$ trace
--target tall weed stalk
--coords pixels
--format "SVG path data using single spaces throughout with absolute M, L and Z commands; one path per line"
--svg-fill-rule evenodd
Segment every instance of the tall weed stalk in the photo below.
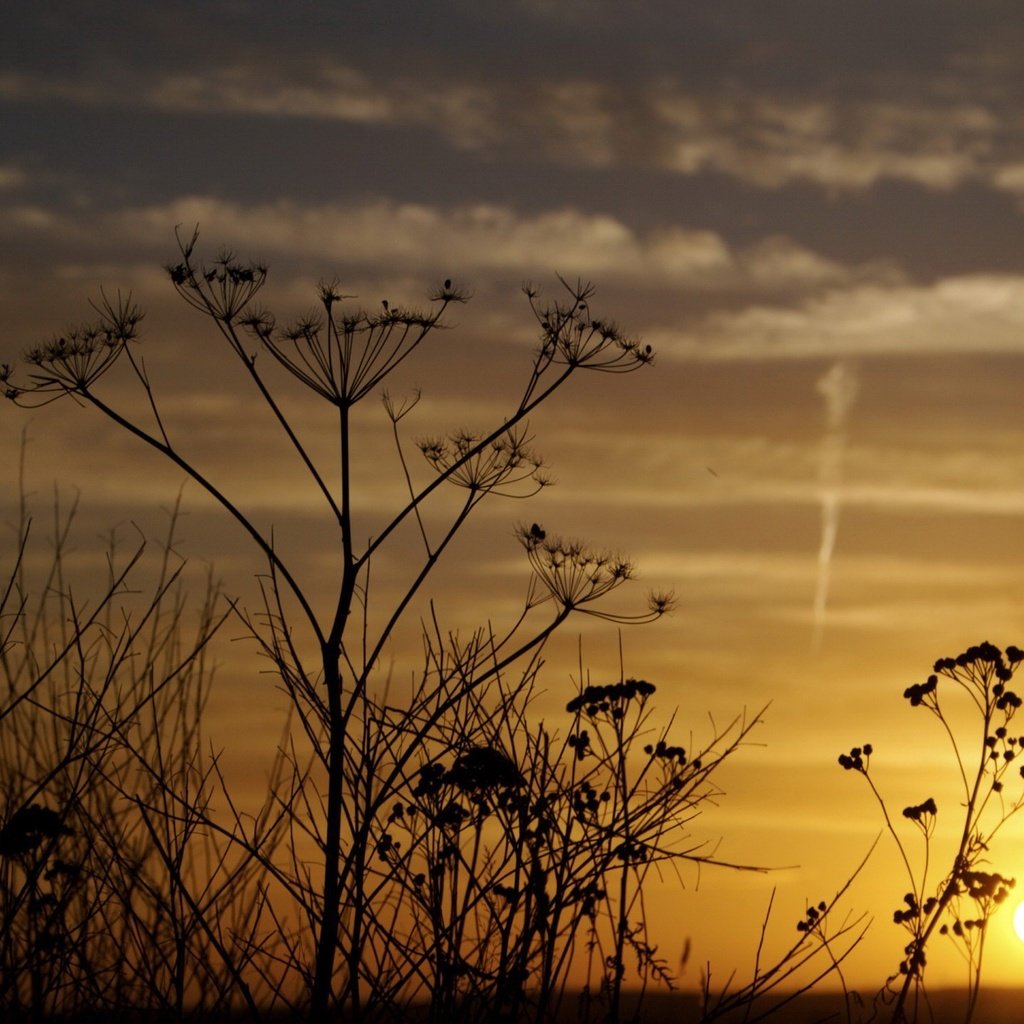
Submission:
M 512 621 L 463 636 L 445 627 L 431 604 L 423 634 L 423 659 L 402 693 L 382 679 L 404 621 L 419 618 L 431 577 L 483 500 L 529 498 L 551 482 L 530 434 L 529 418 L 583 372 L 623 375 L 649 366 L 652 350 L 591 310 L 592 286 L 562 279 L 553 301 L 525 287 L 538 338 L 519 384 L 489 425 L 407 440 L 419 393 L 400 399 L 387 390 L 394 371 L 434 340 L 466 293 L 447 279 L 433 291 L 425 307 L 351 305 L 336 283 L 321 283 L 318 312 L 283 326 L 258 301 L 268 269 L 226 251 L 204 262 L 196 234 L 182 238 L 168 277 L 183 300 L 207 320 L 312 486 L 335 539 L 325 555 L 337 568 L 333 595 L 315 598 L 323 566 L 305 580 L 287 543 L 204 468 L 163 407 L 140 348 L 141 310 L 129 296 L 100 296 L 95 320 L 28 350 L 24 380 L 0 368 L 7 397 L 26 407 L 68 398 L 104 417 L 192 480 L 252 542 L 265 564 L 260 608 L 237 611 L 291 703 L 291 718 L 269 780 L 266 801 L 255 814 L 237 805 L 216 760 L 200 750 L 202 660 L 192 656 L 165 664 L 171 634 L 159 627 L 171 578 L 144 619 L 148 626 L 102 632 L 99 647 L 87 646 L 93 622 L 63 610 L 57 618 L 71 627 L 53 665 L 73 672 L 52 698 L 79 703 L 51 720 L 74 724 L 74 743 L 62 736 L 53 754 L 63 776 L 82 765 L 134 810 L 105 841 L 117 851 L 141 844 L 133 860 L 161 873 L 161 883 L 143 884 L 125 865 L 122 898 L 149 900 L 158 955 L 141 954 L 146 984 L 179 1012 L 189 985 L 215 1008 L 214 981 L 256 1014 L 263 996 L 313 1021 L 380 1019 L 426 997 L 434 1020 L 497 1013 L 510 1020 L 550 1020 L 559 1007 L 574 958 L 590 963 L 589 995 L 604 1020 L 619 1020 L 626 979 L 670 984 L 671 974 L 648 934 L 642 886 L 651 870 L 714 858 L 689 837 L 687 824 L 714 792 L 711 775 L 759 719 L 739 719 L 709 740 L 705 750 L 687 753 L 651 717 L 651 683 L 635 680 L 580 686 L 563 726 L 528 721 L 527 710 L 549 638 L 582 615 L 622 625 L 655 621 L 672 609 L 672 594 L 654 592 L 635 613 L 609 607 L 608 599 L 636 575 L 631 562 L 532 524 L 516 529 L 529 587 Z M 393 442 L 404 496 L 384 514 L 358 468 L 355 410 L 376 393 L 382 398 L 381 429 Z M 11 859 L 12 885 L 32 893 L 82 798 L 82 784 L 52 802 L 54 834 L 32 846 L 32 863 Z M 333 438 L 335 452 L 321 464 L 288 410 L 297 392 L 305 411 L 315 402 Z M 132 668 L 148 664 L 141 695 L 86 662 L 95 649 Z M 143 400 L 121 404 L 103 381 L 116 367 Z M 188 667 L 185 718 L 160 698 Z M 195 843 L 210 851 L 208 875 L 190 875 L 186 853 Z M 42 791 L 42 783 L 26 783 L 4 828 Z M 392 599 L 376 602 L 372 569 L 386 566 Z M 203 948 L 218 974 L 202 977 L 195 951 Z M 242 892 L 255 895 L 238 914 L 222 909 Z M 12 701 L 28 708 L 30 683 L 22 682 Z M 108 762 L 94 746 L 100 739 L 118 753 Z M 259 459 L 242 436 L 238 459 Z M 153 654 L 127 658 L 137 641 Z

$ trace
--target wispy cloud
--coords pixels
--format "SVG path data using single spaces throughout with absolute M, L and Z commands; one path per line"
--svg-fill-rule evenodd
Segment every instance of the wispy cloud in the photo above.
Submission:
M 326 68 L 312 81 L 282 79 L 264 69 L 263 76 L 253 67 L 237 66 L 210 71 L 169 75 L 156 80 L 140 99 L 141 104 L 172 112 L 249 114 L 272 117 L 296 117 L 361 122 L 387 122 L 395 117 L 395 104 L 391 99 L 373 86 L 366 76 L 353 68 L 335 65 Z
M 553 504 L 566 500 L 599 502 L 608 507 L 624 505 L 653 511 L 790 505 L 815 511 L 821 505 L 821 445 L 813 434 L 804 442 L 782 441 L 764 436 L 733 436 L 695 432 L 692 436 L 649 433 L 640 447 L 630 438 L 591 429 L 561 432 L 560 441 L 570 460 L 579 465 L 594 465 L 603 457 L 616 462 L 630 460 L 634 479 L 628 491 L 609 490 L 602 478 L 573 478 L 572 495 L 557 486 L 545 499 Z M 955 446 L 938 437 L 924 445 L 908 423 L 904 439 L 888 429 L 886 445 L 859 442 L 857 417 L 854 409 L 843 454 L 842 481 L 831 481 L 837 500 L 850 511 L 913 512 L 976 516 L 1017 517 L 1024 513 L 1024 456 L 1012 431 L 1000 438 L 986 427 L 966 430 L 961 422 Z M 808 559 L 813 564 L 813 536 Z M 705 469 L 714 465 L 715 476 Z
M 171 227 L 200 225 L 206 238 L 242 247 L 253 253 L 379 266 L 390 271 L 409 268 L 439 273 L 439 252 L 454 272 L 511 271 L 529 276 L 551 270 L 640 284 L 682 286 L 712 290 L 748 288 L 757 293 L 821 288 L 872 273 L 871 268 L 847 268 L 783 236 L 773 236 L 743 247 L 730 246 L 717 232 L 671 225 L 641 233 L 612 215 L 587 212 L 568 206 L 528 215 L 502 205 L 480 203 L 450 207 L 379 200 L 355 204 L 304 205 L 287 199 L 265 204 L 244 204 L 207 196 L 189 196 L 170 202 L 112 212 L 80 211 L 60 213 L 40 205 L 13 204 L 5 211 L 9 227 L 59 238 L 167 248 Z
M 18 187 L 24 184 L 27 176 L 21 168 L 12 164 L 0 164 L 0 190 L 13 189 Z
M 801 182 L 838 190 L 861 191 L 887 179 L 910 182 L 930 189 L 947 190 L 971 179 L 990 180 L 999 170 L 988 165 L 987 156 L 1000 125 L 996 116 L 980 105 L 931 106 L 916 102 L 852 100 L 833 101 L 757 96 L 718 99 L 667 92 L 653 103 L 664 132 L 664 165 L 686 175 L 715 171 L 767 190 Z
M 1024 352 L 1024 275 L 981 273 L 948 277 L 929 284 L 867 282 L 826 290 L 786 305 L 753 302 L 737 310 L 714 310 L 697 323 L 678 330 L 666 329 L 647 332 L 648 338 L 668 357 L 703 360 L 807 358 L 970 352 Z
M 586 167 L 649 167 L 684 175 L 722 175 L 761 190 L 804 184 L 835 192 L 862 192 L 884 181 L 906 182 L 933 191 L 947 191 L 969 182 L 1015 194 L 1021 191 L 1021 165 L 1024 160 L 1024 118 L 996 102 L 944 95 L 815 97 L 748 86 L 696 89 L 664 74 L 650 73 L 628 84 L 583 74 L 532 76 L 514 86 L 497 77 L 435 70 L 426 78 L 397 69 L 382 75 L 317 55 L 302 64 L 256 61 L 174 71 L 138 69 L 132 89 L 125 89 L 116 69 L 87 77 L 65 78 L 10 71 L 0 76 L 0 100 L 15 102 L 49 99 L 90 107 L 140 107 L 168 113 L 208 114 L 414 126 L 440 136 L 458 148 Z

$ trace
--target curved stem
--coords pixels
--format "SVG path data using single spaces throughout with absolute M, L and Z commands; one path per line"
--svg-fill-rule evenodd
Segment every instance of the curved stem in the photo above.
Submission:
M 180 468 L 228 512 L 258 546 L 268 561 L 288 584 L 289 589 L 301 607 L 308 622 L 319 640 L 324 639 L 316 617 L 302 590 L 272 546 L 240 509 L 209 480 L 170 445 L 158 439 L 123 416 L 92 393 L 87 390 L 79 393 L 106 416 L 130 433 L 159 452 Z
M 361 567 L 398 527 L 439 487 L 480 452 L 524 419 L 570 377 L 575 367 L 568 366 L 552 383 L 531 401 L 522 403 L 515 414 L 481 440 L 462 456 L 440 474 L 409 501 L 380 534 L 371 541 L 356 563 L 357 567 Z

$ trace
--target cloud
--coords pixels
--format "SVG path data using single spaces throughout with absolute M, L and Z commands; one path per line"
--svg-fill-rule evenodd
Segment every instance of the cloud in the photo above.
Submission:
M 658 572 L 684 582 L 688 591 L 714 586 L 711 596 L 716 598 L 728 591 L 763 591 L 767 602 L 772 592 L 784 592 L 799 597 L 813 590 L 816 571 L 814 553 L 787 553 L 739 552 L 724 550 L 662 552 L 657 557 Z M 1019 584 L 1019 574 L 1012 564 L 972 563 L 964 561 L 861 554 L 856 556 L 846 555 L 841 562 L 844 581 L 849 590 L 879 601 L 880 606 L 894 594 L 913 593 L 930 589 L 953 592 L 959 589 L 997 594 Z M 902 582 L 879 594 L 877 584 L 879 579 Z M 793 607 L 810 621 L 811 613 L 805 602 Z
M 802 288 L 832 285 L 848 281 L 858 274 L 890 276 L 894 271 L 881 265 L 862 267 L 855 273 L 835 260 L 828 259 L 783 235 L 773 235 L 751 245 L 737 255 L 748 283 L 757 291 L 758 286 L 770 291 L 783 290 L 791 287 Z
M 188 231 L 197 223 L 210 247 L 226 244 L 250 256 L 265 258 L 284 275 L 298 266 L 351 275 L 370 274 L 388 280 L 449 274 L 472 282 L 497 273 L 535 279 L 556 272 L 592 278 L 602 285 L 689 293 L 694 302 L 659 300 L 646 311 L 647 324 L 630 319 L 664 359 L 705 362 L 1024 351 L 1024 275 L 984 273 L 949 276 L 929 283 L 912 283 L 887 263 L 844 265 L 779 234 L 742 246 L 731 245 L 716 231 L 668 225 L 641 232 L 613 215 L 566 206 L 527 214 L 505 205 L 482 203 L 448 206 L 381 199 L 354 203 L 304 204 L 290 200 L 248 204 L 195 194 L 168 202 L 103 212 L 85 207 L 63 212 L 39 205 L 11 202 L 3 211 L 7 237 L 87 247 L 92 266 L 111 262 L 112 253 L 130 252 L 137 261 L 149 247 L 159 258 L 167 258 L 174 224 Z
M 831 288 L 790 305 L 750 304 L 739 310 L 717 310 L 687 328 L 647 330 L 644 337 L 668 358 L 707 360 L 806 358 L 974 352 L 1024 352 L 1024 276 L 1007 274 L 975 274 L 947 277 L 930 284 L 861 282 L 842 288 Z
M 862 191 L 886 179 L 910 182 L 934 190 L 948 190 L 966 181 L 987 176 L 985 156 L 1001 125 L 990 111 L 977 105 L 932 106 L 918 102 L 883 102 L 862 100 L 818 101 L 777 97 L 699 98 L 670 91 L 655 101 L 655 109 L 665 128 L 664 165 L 686 175 L 715 170 L 760 188 L 771 189 L 802 182 L 842 191 Z
M 661 511 L 783 506 L 812 510 L 821 506 L 820 445 L 814 434 L 803 444 L 759 435 L 740 436 L 705 432 L 646 433 L 642 446 L 621 431 L 562 429 L 558 436 L 563 463 L 587 468 L 603 461 L 631 466 L 632 479 L 629 488 L 609 488 L 605 478 L 583 472 L 573 475 L 570 488 L 555 487 L 545 499 L 554 505 L 579 501 L 593 505 Z M 843 455 L 843 480 L 834 486 L 843 508 L 865 512 L 894 512 L 1015 518 L 1024 514 L 1024 454 L 1013 431 L 1001 436 L 984 426 L 958 422 L 949 430 L 953 437 L 935 436 L 930 422 L 919 425 L 923 434 L 915 434 L 911 405 L 906 405 L 908 420 L 903 433 L 883 445 L 861 441 L 856 408 L 848 421 L 849 437 Z M 808 551 L 813 553 L 816 525 L 808 526 Z M 777 399 L 766 394 L 764 408 L 767 417 Z
M 377 74 L 321 55 L 301 64 L 252 61 L 167 72 L 134 69 L 131 89 L 126 89 L 115 70 L 85 80 L 9 72 L 0 76 L 0 98 L 13 102 L 53 99 L 79 106 L 142 107 L 170 113 L 215 114 L 413 126 L 435 133 L 457 148 L 590 168 L 649 167 L 687 176 L 717 174 L 766 191 L 804 183 L 833 192 L 863 192 L 886 180 L 910 183 L 932 191 L 948 191 L 971 181 L 1016 194 L 1021 190 L 1020 113 L 1001 109 L 1000 103 L 911 92 L 906 98 L 880 98 L 856 93 L 812 99 L 791 90 L 766 91 L 749 84 L 726 88 L 683 86 L 675 78 L 654 73 L 624 85 L 603 76 L 534 73 L 513 85 L 498 76 L 438 69 Z
M 174 224 L 189 230 L 197 223 L 210 243 L 225 243 L 251 254 L 328 262 L 332 266 L 377 266 L 391 274 L 410 270 L 465 275 L 499 271 L 531 276 L 551 271 L 647 286 L 687 287 L 712 291 L 747 289 L 760 294 L 835 286 L 860 274 L 783 236 L 773 236 L 741 248 L 731 247 L 717 232 L 671 225 L 641 233 L 614 216 L 563 207 L 526 215 L 503 205 L 480 203 L 449 207 L 382 200 L 353 204 L 304 205 L 290 200 L 248 205 L 207 196 L 187 196 L 171 202 L 104 213 L 78 212 L 63 214 L 35 205 L 11 205 L 5 212 L 8 224 L 19 231 L 63 240 L 94 241 L 101 245 L 150 246 L 165 251 Z
M 143 94 L 142 104 L 173 112 L 235 113 L 277 117 L 297 117 L 362 122 L 386 122 L 394 118 L 394 104 L 371 85 L 366 76 L 351 68 L 340 66 L 325 67 L 314 82 L 274 80 L 274 76 L 242 65 L 211 72 L 176 74 L 157 79 Z
M 289 74 L 289 69 L 241 64 L 160 74 L 140 72 L 128 90 L 112 76 L 88 81 L 14 73 L 0 74 L 0 100 L 11 102 L 56 100 L 80 107 L 143 108 L 167 113 L 335 121 L 360 124 L 401 124 L 428 127 L 460 148 L 478 149 L 497 142 L 501 136 L 498 97 L 494 90 L 474 83 L 438 78 L 429 84 L 399 73 L 379 82 L 351 66 L 322 61 L 300 74 Z
M 113 104 L 120 106 L 127 101 L 134 102 L 130 97 L 118 97 L 116 90 L 101 81 L 91 82 L 73 79 L 13 72 L 0 73 L 0 100 L 11 103 L 34 102 L 41 100 L 59 100 L 74 106 L 91 106 Z
M 11 164 L 0 164 L 0 190 L 6 190 L 18 188 L 26 182 L 27 176 L 21 168 Z

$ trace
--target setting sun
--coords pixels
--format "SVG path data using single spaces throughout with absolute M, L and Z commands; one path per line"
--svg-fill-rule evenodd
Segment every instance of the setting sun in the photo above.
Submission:
M 1024 899 L 1017 906 L 1014 912 L 1013 921 L 1014 930 L 1018 938 L 1024 942 Z

